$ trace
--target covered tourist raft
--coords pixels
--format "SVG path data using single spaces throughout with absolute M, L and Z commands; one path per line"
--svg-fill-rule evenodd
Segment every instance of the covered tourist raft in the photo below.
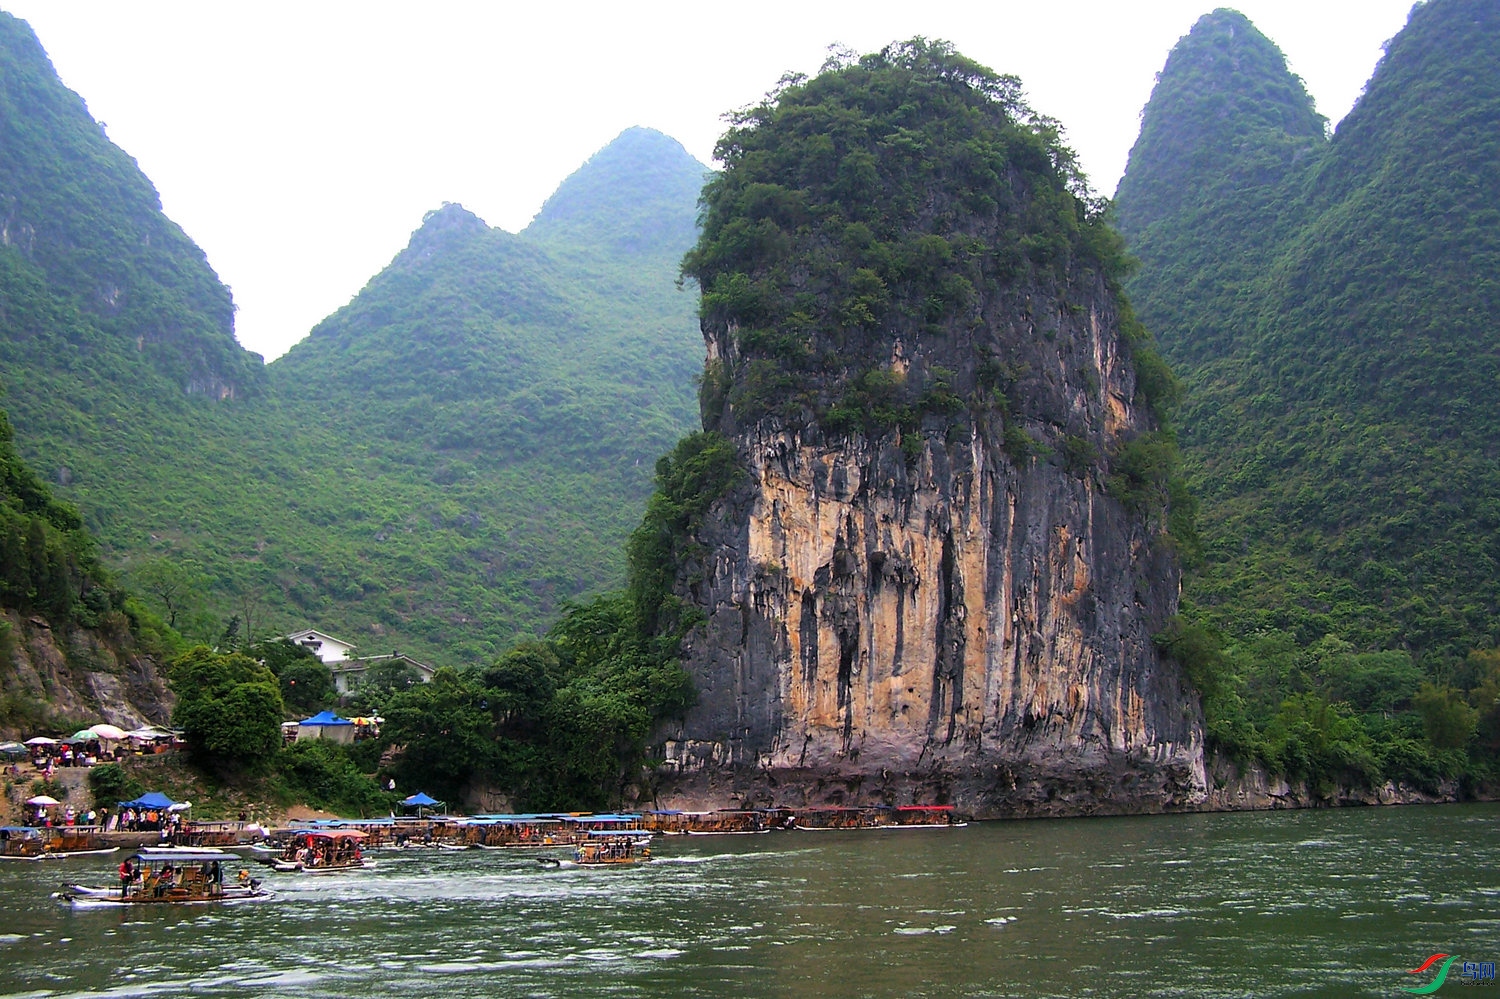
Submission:
M 365 868 L 373 864 L 363 856 L 362 846 L 368 835 L 361 830 L 329 828 L 298 831 L 272 866 L 277 871 L 302 871 L 319 874 Z
M 215 849 L 187 849 L 171 847 L 144 848 L 119 866 L 118 885 L 93 886 L 78 884 L 67 885 L 56 897 L 75 908 L 90 908 L 156 905 L 220 903 L 261 900 L 275 895 L 241 867 L 241 859 L 233 853 Z

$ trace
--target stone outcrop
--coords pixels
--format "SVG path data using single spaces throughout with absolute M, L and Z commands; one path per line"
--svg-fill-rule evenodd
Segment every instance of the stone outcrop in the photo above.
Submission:
M 173 698 L 160 675 L 154 658 L 133 647 L 129 635 L 107 636 L 74 626 L 63 635 L 41 618 L 0 611 L 0 620 L 9 625 L 6 644 L 10 657 L 3 672 L 3 694 L 8 706 L 7 718 L 0 721 L 0 733 L 8 738 L 36 735 L 37 731 L 27 731 L 26 715 L 40 713 L 57 720 L 67 719 L 83 723 L 104 721 L 126 729 L 169 722 Z
M 1467 800 L 1495 800 L 1496 787 L 1484 785 L 1466 788 L 1457 780 L 1443 779 L 1428 787 L 1415 787 L 1402 782 L 1388 781 L 1374 787 L 1356 787 L 1345 785 L 1313 787 L 1304 781 L 1289 781 L 1279 776 L 1271 776 L 1260 766 L 1240 767 L 1220 757 L 1212 757 L 1208 769 L 1211 785 L 1207 798 L 1199 806 L 1204 811 L 1276 810 L 1298 808 L 1449 803 Z
M 768 418 L 734 433 L 747 483 L 717 505 L 694 539 L 702 555 L 682 569 L 678 592 L 706 616 L 685 643 L 685 658 L 700 698 L 686 719 L 662 734 L 656 801 L 675 807 L 948 802 L 979 816 L 1121 813 L 1198 807 L 1206 797 L 1201 716 L 1174 663 L 1162 661 L 1150 638 L 1176 609 L 1179 572 L 1159 518 L 1130 510 L 1104 488 L 1111 454 L 1153 424 L 1135 400 L 1135 375 L 1102 287 L 1090 308 L 1002 314 L 968 341 L 930 343 L 907 359 L 898 344 L 891 363 L 951 369 L 958 392 L 970 392 L 979 356 L 1000 357 L 1023 376 L 1007 388 L 1021 404 L 904 439 L 901 434 L 833 436 Z M 707 331 L 710 364 L 735 350 L 732 332 Z M 1040 454 L 1012 457 L 1019 428 Z

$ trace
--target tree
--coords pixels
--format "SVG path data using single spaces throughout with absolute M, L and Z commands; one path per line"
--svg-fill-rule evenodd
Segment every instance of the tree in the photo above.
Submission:
M 1470 700 L 1476 712 L 1477 722 L 1476 727 L 1481 747 L 1493 755 L 1500 755 L 1500 650 L 1473 651 L 1469 657 L 1470 664 L 1482 678 L 1470 694 Z
M 481 672 L 480 681 L 486 692 L 489 710 L 503 730 L 518 734 L 532 732 L 541 722 L 544 712 L 553 699 L 562 667 L 555 650 L 548 643 L 535 642 L 521 644 L 505 654 L 493 665 Z
M 88 773 L 88 783 L 95 808 L 115 808 L 119 802 L 132 800 L 145 792 L 146 788 L 141 783 L 130 776 L 120 765 L 113 763 L 105 763 L 92 768 Z
M 308 649 L 284 638 L 259 643 L 248 648 L 247 653 L 261 662 L 276 676 L 286 710 L 300 717 L 310 715 L 331 706 L 337 699 L 337 690 L 330 669 Z
M 1422 719 L 1423 727 L 1429 741 L 1437 749 L 1460 749 L 1465 748 L 1475 729 L 1480 713 L 1466 703 L 1461 692 L 1449 687 L 1425 682 L 1413 698 L 1413 705 Z
M 404 693 L 394 696 L 384 709 L 386 719 L 381 737 L 402 749 L 392 768 L 404 786 L 422 787 L 442 798 L 458 800 L 473 779 L 494 773 L 496 747 L 494 725 L 482 688 L 453 668 L 440 668 L 429 683 L 417 685 Z
M 203 594 L 208 590 L 208 580 L 197 563 L 190 560 L 180 561 L 164 557 L 155 557 L 143 561 L 129 574 L 133 586 L 155 600 L 165 610 L 168 625 L 175 630 L 179 628 L 179 617 L 183 624 L 202 607 Z
M 418 670 L 402 658 L 391 658 L 377 661 L 366 669 L 353 692 L 345 700 L 351 710 L 362 710 L 367 713 L 380 713 L 381 708 L 395 696 L 414 689 L 421 685 L 422 677 Z
M 183 729 L 190 753 L 198 764 L 223 774 L 262 771 L 281 747 L 280 725 L 285 711 L 275 674 L 265 665 L 239 653 L 220 653 L 199 645 L 172 660 L 168 666 L 169 683 L 178 698 L 172 720 Z

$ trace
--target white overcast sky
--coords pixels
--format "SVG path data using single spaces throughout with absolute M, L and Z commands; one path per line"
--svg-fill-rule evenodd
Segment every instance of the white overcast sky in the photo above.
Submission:
M 409 2 L 169 0 L 0 0 L 0 8 L 30 22 L 61 76 L 158 187 L 166 212 L 199 244 L 237 300 L 237 336 L 246 347 L 274 359 L 350 298 L 403 247 L 427 210 L 458 201 L 493 225 L 515 232 L 524 227 L 558 183 L 622 130 L 639 124 L 665 131 L 707 164 L 727 111 L 755 102 L 788 70 L 815 73 L 834 42 L 865 52 L 916 35 L 952 41 L 967 57 L 1022 79 L 1032 107 L 1061 121 L 1096 190 L 1112 193 L 1136 135 L 1138 116 L 1171 47 L 1215 3 L 1178 0 L 907 0 L 901 3 L 758 0 L 748 3 Z M 1336 123 L 1353 105 L 1387 41 L 1404 25 L 1412 0 L 1245 0 L 1235 5 L 1284 51 L 1325 115 Z

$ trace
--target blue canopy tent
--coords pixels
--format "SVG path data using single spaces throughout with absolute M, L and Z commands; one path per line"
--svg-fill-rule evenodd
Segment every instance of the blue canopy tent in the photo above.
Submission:
M 354 725 L 352 720 L 337 715 L 330 710 L 325 710 L 309 718 L 303 720 L 298 724 L 307 725 Z
M 164 811 L 170 809 L 177 803 L 160 792 L 148 792 L 131 801 L 123 801 L 118 803 L 121 808 L 131 808 Z
M 417 817 L 421 818 L 424 810 L 432 811 L 433 807 L 446 804 L 429 796 L 423 792 L 418 792 L 402 800 L 402 806 L 417 809 Z
M 297 723 L 297 740 L 318 738 L 341 743 L 349 743 L 354 739 L 355 723 L 350 719 L 339 716 L 328 709 Z

